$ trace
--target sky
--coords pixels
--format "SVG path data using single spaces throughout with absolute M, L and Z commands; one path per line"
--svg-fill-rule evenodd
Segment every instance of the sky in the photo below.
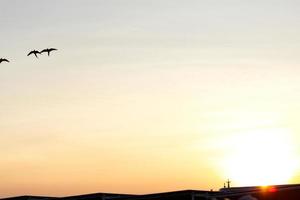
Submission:
M 250 1 L 230 0 L 163 0 L 55 0 L 49 1 L 27 0 L 1 0 L 0 25 L 0 57 L 9 59 L 10 63 L 0 63 L 0 197 L 28 194 L 58 196 L 98 192 L 133 193 L 137 194 L 185 189 L 220 189 L 228 178 L 234 186 L 300 183 L 300 126 L 298 122 L 300 93 L 299 67 L 300 63 L 300 2 L 296 0 L 254 0 Z M 59 49 L 49 56 L 40 54 L 38 59 L 27 55 L 30 50 L 40 50 L 51 47 Z

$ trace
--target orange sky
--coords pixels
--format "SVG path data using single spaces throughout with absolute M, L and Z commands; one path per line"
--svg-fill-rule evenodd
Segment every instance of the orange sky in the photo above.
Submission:
M 298 54 L 299 14 L 297 1 L 259 1 L 243 2 L 232 0 L 224 1 L 190 1 L 186 4 L 179 1 L 135 1 L 125 2 L 120 0 L 104 1 L 89 0 L 81 1 L 56 0 L 42 3 L 36 0 L 20 1 L 3 0 L 3 4 L 6 9 L 0 13 L 0 22 L 5 27 L 1 31 L 1 43 L 0 56 L 10 59 L 11 63 L 0 63 L 0 197 L 28 194 L 58 196 L 97 192 L 143 193 L 184 189 L 219 189 L 229 177 L 234 186 L 296 183 L 300 181 L 299 160 L 299 127 L 298 123 L 300 82 L 298 77 L 300 60 Z M 28 50 L 58 47 L 50 57 L 42 56 L 38 59 L 26 56 Z

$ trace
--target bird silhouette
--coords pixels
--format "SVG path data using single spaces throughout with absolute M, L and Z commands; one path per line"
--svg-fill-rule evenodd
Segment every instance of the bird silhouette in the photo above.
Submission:
M 48 48 L 43 50 L 42 49 L 41 53 L 47 52 L 48 56 L 50 56 L 50 52 L 53 51 L 57 51 L 57 49 L 53 48 Z
M 10 61 L 4 58 L 0 58 L 0 63 L 4 62 L 8 62 Z
M 38 58 L 37 54 L 41 54 L 42 53 L 36 50 L 32 50 L 34 51 L 30 51 L 27 55 L 28 56 L 32 54 L 34 54 L 36 58 Z

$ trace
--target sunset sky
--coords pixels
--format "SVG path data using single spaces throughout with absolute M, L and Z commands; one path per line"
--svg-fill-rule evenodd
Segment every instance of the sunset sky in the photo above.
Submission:
M 29 0 L 1 0 L 0 25 L 0 57 L 9 59 L 10 63 L 0 63 L 0 197 L 28 194 L 58 196 L 97 192 L 144 193 L 188 189 L 219 189 L 229 177 L 234 186 L 300 183 L 300 55 L 300 0 L 186 0 L 53 0 L 49 1 Z M 59 50 L 49 56 L 40 54 L 39 59 L 26 54 L 33 49 L 40 50 L 53 46 Z

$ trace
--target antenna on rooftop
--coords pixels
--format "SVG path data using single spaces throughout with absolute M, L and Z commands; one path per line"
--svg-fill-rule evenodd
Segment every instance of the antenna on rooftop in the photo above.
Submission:
M 231 181 L 228 179 L 226 183 L 227 183 L 227 188 L 230 188 Z

